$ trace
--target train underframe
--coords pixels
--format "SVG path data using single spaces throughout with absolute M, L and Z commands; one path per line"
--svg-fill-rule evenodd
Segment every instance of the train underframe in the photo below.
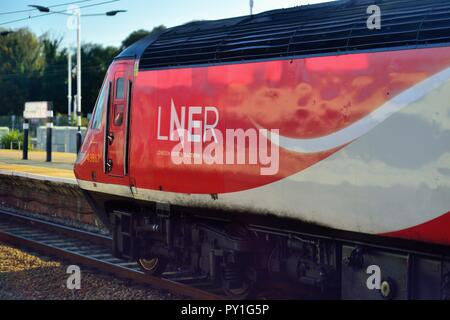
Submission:
M 344 299 L 450 299 L 450 251 L 448 247 L 427 244 L 418 242 L 340 231 L 272 216 L 261 216 L 239 213 L 204 211 L 200 209 L 186 208 L 158 202 L 136 202 L 99 193 L 86 192 L 86 196 L 102 221 L 111 231 L 113 238 L 113 252 L 116 257 L 137 261 L 147 274 L 158 276 L 171 267 L 187 269 L 194 274 L 202 276 L 222 288 L 229 297 L 238 299 L 252 297 L 264 286 L 278 283 L 278 287 L 288 287 L 291 294 L 297 289 L 311 298 Z

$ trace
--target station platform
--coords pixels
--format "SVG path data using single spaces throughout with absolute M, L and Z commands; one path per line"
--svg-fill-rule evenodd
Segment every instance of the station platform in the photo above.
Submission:
M 46 152 L 40 151 L 29 151 L 28 156 L 29 160 L 22 160 L 22 151 L 0 149 L 0 209 L 14 210 L 22 214 L 38 215 L 42 218 L 53 220 L 72 226 L 87 226 L 96 228 L 101 225 L 84 196 L 77 183 L 73 170 L 73 166 L 76 160 L 76 154 L 52 152 L 52 162 L 46 162 Z
M 52 152 L 52 162 L 46 162 L 46 152 L 40 151 L 29 151 L 28 156 L 28 160 L 22 160 L 22 151 L 16 150 L 8 150 L 0 149 L 0 174 L 10 174 L 19 176 L 45 179 L 45 177 L 50 178 L 47 180 L 61 180 L 61 182 L 75 182 L 75 177 L 73 171 L 73 165 L 76 159 L 76 154 L 72 153 L 66 153 Z

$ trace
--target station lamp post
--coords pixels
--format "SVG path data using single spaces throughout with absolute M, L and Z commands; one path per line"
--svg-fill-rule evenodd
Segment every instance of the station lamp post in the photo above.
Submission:
M 74 10 L 74 13 L 67 13 L 59 11 L 53 11 L 48 7 L 37 5 L 29 5 L 29 7 L 32 7 L 44 13 L 55 13 L 62 14 L 68 16 L 75 16 L 77 23 L 77 64 L 76 68 L 77 82 L 77 92 L 76 96 L 77 110 L 77 123 L 78 127 L 77 134 L 77 153 L 80 151 L 82 137 L 81 132 L 81 75 L 81 17 L 88 16 L 114 16 L 119 13 L 126 12 L 126 10 L 119 10 L 109 11 L 105 13 L 97 14 L 91 14 L 81 15 L 80 10 Z

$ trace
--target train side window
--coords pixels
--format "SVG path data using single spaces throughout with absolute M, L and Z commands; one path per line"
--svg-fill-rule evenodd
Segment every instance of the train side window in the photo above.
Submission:
M 108 95 L 107 93 L 108 89 L 107 82 L 105 81 L 99 95 L 95 108 L 94 114 L 92 120 L 91 128 L 95 129 L 99 129 L 101 124 L 102 117 L 105 104 L 105 99 Z
M 116 81 L 116 99 L 123 99 L 124 97 L 124 78 L 118 78 Z
M 114 125 L 117 126 L 117 127 L 122 125 L 124 116 L 124 106 L 122 105 L 115 105 L 114 110 Z

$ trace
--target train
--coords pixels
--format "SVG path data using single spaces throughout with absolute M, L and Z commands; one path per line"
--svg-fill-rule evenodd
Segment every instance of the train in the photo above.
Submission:
M 450 2 L 446 0 L 339 0 L 213 21 L 195 21 L 147 36 L 124 50 L 110 64 L 74 167 L 78 184 L 101 221 L 112 232 L 114 256 L 136 261 L 147 274 L 158 277 L 171 266 L 183 267 L 219 285 L 231 299 L 250 298 L 261 282 L 279 281 L 314 290 L 335 299 L 450 299 Z

